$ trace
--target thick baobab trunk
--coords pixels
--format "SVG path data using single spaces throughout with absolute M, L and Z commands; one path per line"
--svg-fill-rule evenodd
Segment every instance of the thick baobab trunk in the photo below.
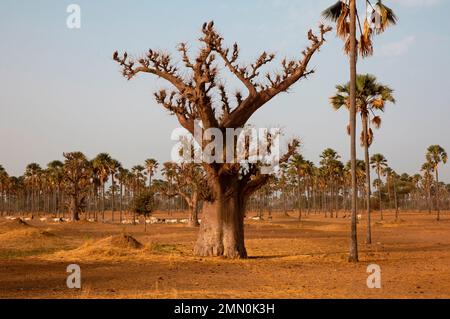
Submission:
M 70 215 L 71 221 L 78 221 L 80 220 L 79 216 L 80 210 L 79 204 L 77 196 L 73 196 L 71 197 L 70 208 Z
M 368 121 L 367 114 L 363 113 L 362 112 L 363 132 L 365 160 L 366 185 L 366 197 L 367 219 L 367 223 L 366 244 L 372 244 L 371 221 L 371 183 L 369 155 L 368 134 Z
M 188 226 L 191 227 L 196 227 L 200 226 L 199 220 L 198 219 L 198 215 L 201 209 L 201 205 L 197 198 L 194 198 L 193 201 L 192 205 L 189 206 L 190 210 L 189 221 Z
M 244 243 L 244 219 L 245 207 L 244 202 L 236 189 L 227 188 L 228 192 L 222 191 L 214 202 L 205 202 L 204 204 L 201 224 L 198 239 L 194 249 L 194 254 L 198 256 L 224 256 L 230 258 L 246 258 L 247 254 Z

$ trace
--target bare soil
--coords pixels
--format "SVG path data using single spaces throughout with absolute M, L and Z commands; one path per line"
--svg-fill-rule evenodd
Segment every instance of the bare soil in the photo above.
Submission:
M 393 212 L 385 213 L 385 220 L 380 222 L 378 214 L 374 214 L 373 245 L 365 245 L 365 220 L 359 221 L 359 241 L 360 263 L 347 263 L 350 221 L 342 211 L 339 218 L 326 218 L 321 214 L 310 214 L 299 223 L 295 212 L 288 217 L 275 213 L 272 220 L 246 221 L 246 244 L 250 258 L 246 260 L 229 260 L 221 258 L 198 258 L 191 254 L 198 230 L 181 224 L 165 225 L 148 225 L 145 233 L 143 225 L 123 225 L 107 223 L 46 223 L 37 219 L 23 223 L 0 218 L 0 298 L 450 298 L 450 214 L 443 212 L 443 221 L 437 222 L 434 215 L 414 212 L 401 212 L 401 221 L 395 223 Z M 81 266 L 82 290 L 68 289 L 66 285 L 66 267 L 73 263 Z M 368 289 L 367 284 L 367 267 L 370 263 L 381 266 L 382 289 Z M 185 214 L 179 213 L 169 218 L 186 218 Z

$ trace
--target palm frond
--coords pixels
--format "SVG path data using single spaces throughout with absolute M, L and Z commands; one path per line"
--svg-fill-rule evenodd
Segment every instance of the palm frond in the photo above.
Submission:
M 343 39 L 347 38 L 350 32 L 350 24 L 348 20 L 349 14 L 350 12 L 348 6 L 344 6 L 342 10 L 340 15 L 337 20 L 336 23 L 337 36 Z
M 394 25 L 397 23 L 398 19 L 393 10 L 390 8 L 384 5 L 381 0 L 378 0 L 374 7 L 374 10 L 372 14 L 372 21 L 376 24 L 375 31 L 378 35 L 379 34 L 383 33 L 386 29 L 392 25 Z M 375 23 L 377 22 L 378 19 L 380 23 Z
M 359 45 L 359 51 L 361 56 L 363 57 L 367 57 L 373 55 L 373 51 L 372 36 L 372 30 L 370 27 L 369 22 L 365 18 L 363 32 L 361 35 Z
M 379 98 L 374 100 L 373 100 L 371 104 L 372 104 L 372 108 L 375 109 L 379 110 L 384 111 L 385 103 L 387 101 L 381 98 Z
M 372 123 L 375 127 L 375 128 L 379 129 L 381 125 L 382 122 L 381 117 L 377 116 L 376 116 L 372 119 L 371 123 L 372 121 Z
M 337 22 L 342 13 L 344 6 L 346 6 L 346 4 L 342 1 L 339 0 L 333 5 L 329 7 L 322 12 L 322 15 L 324 18 L 333 22 Z

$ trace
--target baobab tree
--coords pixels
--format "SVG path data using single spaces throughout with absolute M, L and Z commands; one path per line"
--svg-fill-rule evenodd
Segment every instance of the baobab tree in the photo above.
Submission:
M 199 225 L 198 215 L 201 209 L 201 203 L 205 200 L 209 198 L 210 194 L 205 173 L 200 164 L 192 163 L 175 163 L 170 162 L 164 163 L 163 176 L 167 178 L 167 183 L 162 183 L 159 190 L 168 197 L 170 198 L 177 195 L 183 197 L 189 208 L 189 221 L 188 225 L 191 227 L 198 227 Z
M 168 54 L 151 50 L 143 57 L 136 60 L 129 57 L 126 51 L 121 57 L 116 51 L 112 58 L 121 65 L 123 76 L 130 80 L 140 73 L 153 74 L 169 82 L 175 90 L 169 92 L 165 90 L 155 93 L 156 101 L 177 118 L 181 126 L 194 136 L 195 121 L 200 121 L 205 130 L 216 129 L 222 132 L 222 145 L 226 146 L 226 128 L 235 129 L 244 127 L 253 114 L 279 94 L 288 90 L 296 83 L 315 72 L 308 67 L 312 58 L 325 42 L 325 35 L 332 28 L 320 25 L 320 35 L 315 35 L 311 29 L 308 33 L 309 45 L 303 52 L 303 57 L 298 60 L 283 60 L 281 73 L 267 73 L 263 80 L 260 75 L 263 67 L 274 61 L 276 55 L 263 52 L 255 62 L 248 66 L 238 64 L 239 47 L 236 43 L 230 48 L 225 47 L 224 40 L 214 28 L 214 22 L 203 24 L 202 30 L 201 46 L 195 59 L 190 58 L 187 43 L 180 44 L 178 49 L 181 54 L 185 70 L 180 71 Z M 224 256 L 232 258 L 246 258 L 247 254 L 244 243 L 244 219 L 245 205 L 248 198 L 268 181 L 268 176 L 261 173 L 260 166 L 255 164 L 242 165 L 237 163 L 222 163 L 215 161 L 211 163 L 203 163 L 212 195 L 209 201 L 205 202 L 203 219 L 194 253 L 200 256 Z M 223 70 L 222 65 L 243 84 L 246 90 L 246 95 L 239 91 L 232 97 L 221 81 L 219 72 Z M 204 150 L 214 139 L 203 136 L 197 142 Z M 295 152 L 298 142 L 294 141 L 283 158 L 289 157 Z M 220 154 L 226 154 L 226 149 L 215 149 Z
M 435 189 L 436 202 L 437 216 L 437 220 L 440 221 L 440 208 L 439 185 L 439 174 L 438 170 L 441 163 L 446 164 L 448 159 L 448 155 L 444 149 L 444 148 L 439 145 L 433 145 L 428 148 L 426 156 L 427 161 L 432 168 L 435 174 L 435 180 L 436 184 Z
M 79 214 L 81 213 L 90 189 L 91 181 L 92 168 L 91 164 L 82 152 L 63 153 L 65 159 L 63 168 L 64 172 L 64 178 L 65 192 L 70 198 L 69 209 L 71 221 L 79 221 Z

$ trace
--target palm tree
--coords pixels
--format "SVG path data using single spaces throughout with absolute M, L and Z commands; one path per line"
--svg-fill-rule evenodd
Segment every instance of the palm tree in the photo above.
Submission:
M 168 191 L 169 215 L 173 214 L 172 213 L 172 200 L 171 202 L 172 195 L 173 181 L 175 177 L 176 171 L 176 167 L 174 163 L 170 162 L 165 162 L 163 165 L 162 173 L 163 175 L 166 179 L 168 183 Z
M 8 174 L 4 168 L 0 164 L 0 212 L 0 216 L 3 216 L 3 214 L 6 210 L 5 208 L 7 199 L 6 196 L 9 182 L 10 178 Z
M 105 217 L 105 185 L 109 179 L 110 171 L 110 167 L 112 159 L 110 155 L 106 153 L 100 153 L 94 158 L 92 162 L 94 170 L 95 170 L 99 180 L 100 185 L 102 189 L 102 203 L 101 207 L 102 215 L 102 220 L 104 223 Z
M 38 189 L 40 181 L 40 175 L 42 172 L 42 170 L 39 164 L 35 163 L 32 163 L 27 165 L 25 172 L 25 181 L 27 186 L 28 184 L 29 188 L 29 196 L 30 210 L 32 213 L 36 212 L 36 209 L 39 210 L 38 206 L 39 200 L 38 200 L 36 204 L 36 196 L 38 192 Z
M 349 55 L 350 69 L 350 78 L 349 99 L 348 103 L 350 111 L 349 129 L 350 133 L 351 163 L 352 199 L 351 244 L 349 258 L 349 262 L 358 262 L 357 237 L 357 213 L 356 209 L 357 203 L 356 157 L 356 92 L 357 72 L 356 68 L 357 64 L 357 50 L 358 42 L 356 39 L 356 25 L 357 15 L 356 0 L 340 0 L 332 6 L 326 9 L 322 14 L 325 18 L 335 22 L 338 36 L 345 40 L 345 52 Z M 379 22 L 375 27 L 378 34 L 384 31 L 390 25 L 395 24 L 397 19 L 393 11 L 382 4 L 381 0 L 379 0 L 373 9 L 370 20 L 374 19 Z M 370 27 L 366 9 L 366 17 L 364 23 L 364 30 L 363 32 L 360 25 L 361 38 L 359 44 L 360 53 L 363 57 L 371 55 L 373 51 L 371 38 L 374 30 Z M 371 4 L 369 0 L 366 0 L 366 4 Z
M 283 212 L 284 216 L 289 216 L 288 212 L 287 211 L 287 195 L 289 183 L 288 176 L 288 166 L 286 163 L 282 163 L 281 165 L 280 163 L 280 176 L 278 180 L 278 185 L 280 193 L 281 191 Z
M 145 169 L 146 168 L 141 165 L 137 165 L 131 168 L 132 179 L 133 197 L 139 196 L 141 193 L 141 189 L 146 186 L 145 185 L 145 173 L 144 175 Z M 133 225 L 135 225 L 135 222 L 136 218 L 135 212 L 133 212 Z
M 333 6 L 325 10 L 323 16 L 337 23 L 337 34 L 343 38 L 347 37 L 346 44 L 348 43 L 350 48 L 347 52 L 350 57 L 350 98 L 349 102 L 350 114 L 349 124 L 350 128 L 351 168 L 352 192 L 352 209 L 351 232 L 351 243 L 349 257 L 349 262 L 358 262 L 357 227 L 357 213 L 356 209 L 357 201 L 356 163 L 356 76 L 357 53 L 356 28 L 356 0 L 349 0 L 349 4 L 345 1 L 340 1 Z
M 366 175 L 366 200 L 368 223 L 371 219 L 371 212 L 370 201 L 371 195 L 370 170 L 369 149 L 373 141 L 373 131 L 369 124 L 373 124 L 378 129 L 381 125 L 381 117 L 375 113 L 378 111 L 384 112 L 385 106 L 387 102 L 395 103 L 395 99 L 393 96 L 393 90 L 389 87 L 378 82 L 375 76 L 366 73 L 366 75 L 357 75 L 356 86 L 357 110 L 360 114 L 362 123 L 361 143 L 364 148 L 365 155 Z M 350 95 L 350 82 L 349 84 L 336 86 L 337 93 L 330 98 L 330 102 L 334 109 L 338 110 L 345 106 L 348 108 Z M 372 227 L 368 227 L 366 242 L 370 245 L 372 240 L 370 231 Z
M 381 178 L 382 172 L 387 166 L 387 161 L 383 154 L 374 154 L 371 158 L 370 162 L 372 166 L 372 168 L 376 171 L 378 178 L 378 190 L 379 200 L 380 212 L 381 220 L 383 220 L 382 199 L 382 192 L 381 188 L 382 186 L 382 182 Z
M 302 204 L 301 199 L 302 195 L 301 186 L 301 181 L 305 174 L 305 168 L 306 162 L 303 156 L 299 154 L 295 154 L 292 158 L 289 164 L 290 164 L 291 171 L 295 177 L 297 189 L 297 198 L 298 218 L 300 222 L 302 219 Z
M 119 202 L 120 218 L 120 222 L 122 222 L 123 218 L 123 201 L 124 187 L 127 183 L 130 178 L 131 172 L 123 167 L 119 167 L 116 177 L 119 183 L 119 197 L 120 195 Z
M 435 192 L 436 200 L 437 216 L 437 220 L 440 221 L 440 208 L 439 185 L 439 177 L 438 168 L 441 163 L 446 164 L 448 159 L 448 155 L 444 149 L 439 145 L 433 145 L 428 148 L 426 156 L 427 161 L 432 167 L 435 174 L 436 191 Z
M 431 190 L 433 182 L 433 169 L 434 169 L 431 163 L 427 162 L 422 165 L 421 171 L 423 175 L 423 179 L 422 182 L 424 190 L 426 191 L 427 201 L 428 211 L 430 215 L 432 210 L 431 199 Z
M 326 178 L 328 191 L 330 195 L 329 200 L 329 204 L 330 216 L 333 217 L 333 205 L 336 209 L 336 199 L 337 195 L 336 186 L 336 182 L 343 173 L 344 165 L 340 161 L 340 155 L 334 150 L 330 148 L 326 148 L 323 152 L 320 157 L 321 157 L 320 165 L 322 166 L 323 172 Z
M 115 204 L 115 200 L 116 182 L 115 177 L 118 172 L 118 170 L 122 167 L 121 163 L 117 160 L 115 159 L 111 159 L 109 163 L 109 170 L 111 178 L 112 185 L 111 186 L 111 196 L 112 194 L 111 200 L 112 220 L 113 223 L 114 221 Z
M 148 186 L 150 190 L 152 182 L 152 177 L 153 177 L 159 165 L 159 163 L 154 159 L 147 159 L 145 162 L 145 167 L 147 171 L 147 175 L 149 176 L 149 182 Z
M 48 171 L 49 173 L 50 181 L 53 186 L 54 192 L 53 199 L 54 205 L 54 209 L 58 217 L 60 212 L 61 194 L 62 187 L 64 179 L 64 173 L 63 164 L 60 160 L 56 160 L 47 164 Z
M 396 212 L 395 216 L 395 220 L 398 221 L 399 217 L 399 208 L 398 201 L 397 186 L 397 182 L 399 178 L 398 174 L 391 168 L 387 166 L 387 167 L 384 168 L 383 173 L 386 177 L 388 181 L 389 181 L 393 184 L 394 202 Z

